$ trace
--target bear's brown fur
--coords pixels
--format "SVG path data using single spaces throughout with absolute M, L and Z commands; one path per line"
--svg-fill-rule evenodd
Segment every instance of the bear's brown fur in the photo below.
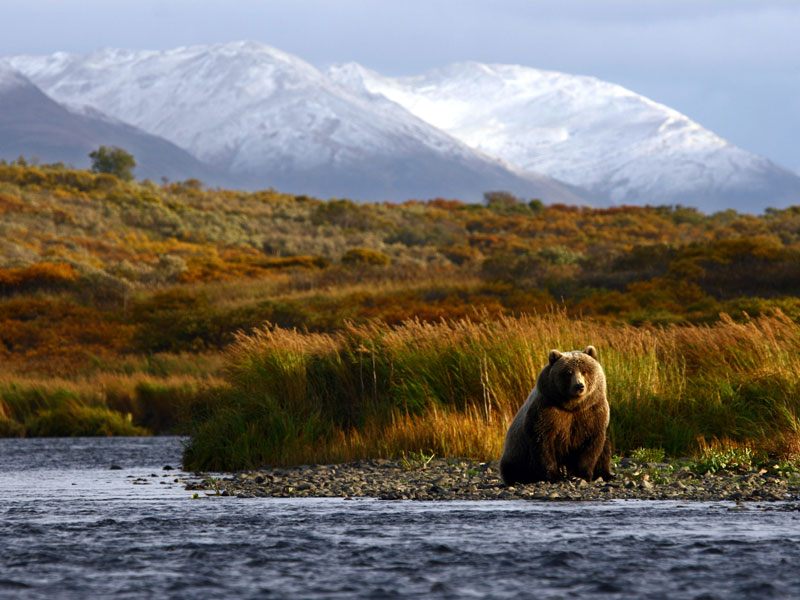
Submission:
M 533 390 L 514 418 L 507 433 L 500 465 L 501 476 L 506 485 L 558 480 L 565 476 L 577 476 L 591 482 L 601 476 L 605 481 L 613 477 L 610 470 L 610 445 L 606 435 L 610 414 L 606 393 L 606 379 L 594 346 L 589 346 L 583 351 L 562 352 L 551 349 L 548 363 L 540 372 Z

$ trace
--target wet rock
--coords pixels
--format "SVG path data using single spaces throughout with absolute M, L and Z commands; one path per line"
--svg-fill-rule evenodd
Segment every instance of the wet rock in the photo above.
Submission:
M 438 459 L 416 466 L 386 459 L 361 461 L 336 465 L 309 465 L 287 468 L 274 467 L 238 473 L 224 479 L 203 477 L 198 481 L 187 481 L 187 488 L 226 493 L 231 497 L 333 497 L 348 498 L 367 497 L 391 500 L 485 500 L 574 501 L 628 499 L 683 500 L 800 501 L 800 487 L 797 473 L 783 474 L 721 472 L 697 475 L 680 462 L 641 464 L 623 460 L 615 467 L 616 478 L 608 482 L 600 480 L 589 482 L 577 478 L 551 483 L 544 482 L 506 487 L 499 478 L 496 462 Z

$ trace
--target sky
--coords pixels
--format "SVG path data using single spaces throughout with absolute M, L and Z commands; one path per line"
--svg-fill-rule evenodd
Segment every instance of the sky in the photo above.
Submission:
M 251 40 L 267 43 L 322 68 L 334 63 L 354 61 L 385 75 L 413 75 L 454 62 L 467 60 L 514 64 L 592 76 L 615 83 L 680 111 L 737 146 L 766 157 L 791 170 L 800 171 L 800 0 L 235 0 L 0 0 L 0 55 L 47 54 L 58 51 L 89 53 L 100 48 L 165 49 L 185 45 Z

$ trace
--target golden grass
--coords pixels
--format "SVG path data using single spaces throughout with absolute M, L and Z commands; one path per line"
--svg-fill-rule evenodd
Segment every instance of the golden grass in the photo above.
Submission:
M 412 321 L 396 328 L 381 324 L 353 325 L 330 335 L 263 327 L 250 336 L 241 335 L 229 352 L 228 380 L 232 390 L 231 399 L 222 399 L 219 412 L 197 428 L 187 458 L 196 467 L 210 460 L 216 468 L 236 468 L 262 462 L 288 463 L 341 461 L 372 456 L 396 456 L 421 450 L 439 455 L 491 459 L 499 456 L 508 422 L 529 393 L 550 349 L 581 349 L 590 344 L 597 346 L 608 380 L 612 419 L 610 433 L 616 451 L 626 452 L 638 447 L 662 447 L 672 454 L 695 452 L 703 439 L 728 439 L 747 443 L 765 452 L 786 453 L 797 446 L 800 403 L 800 326 L 779 313 L 737 324 L 725 316 L 716 325 L 652 327 L 638 327 L 572 319 L 562 312 L 516 318 L 464 320 L 435 323 Z M 226 437 L 224 452 L 214 440 L 223 430 Z

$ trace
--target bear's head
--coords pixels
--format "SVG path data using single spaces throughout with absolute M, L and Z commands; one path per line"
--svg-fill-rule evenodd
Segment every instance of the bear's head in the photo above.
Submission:
M 547 388 L 552 399 L 557 401 L 562 407 L 571 410 L 583 405 L 583 401 L 591 396 L 593 391 L 599 387 L 605 388 L 605 376 L 598 360 L 598 354 L 595 346 L 588 346 L 582 351 L 561 352 L 557 350 L 551 350 L 549 356 L 549 363 L 547 367 Z

